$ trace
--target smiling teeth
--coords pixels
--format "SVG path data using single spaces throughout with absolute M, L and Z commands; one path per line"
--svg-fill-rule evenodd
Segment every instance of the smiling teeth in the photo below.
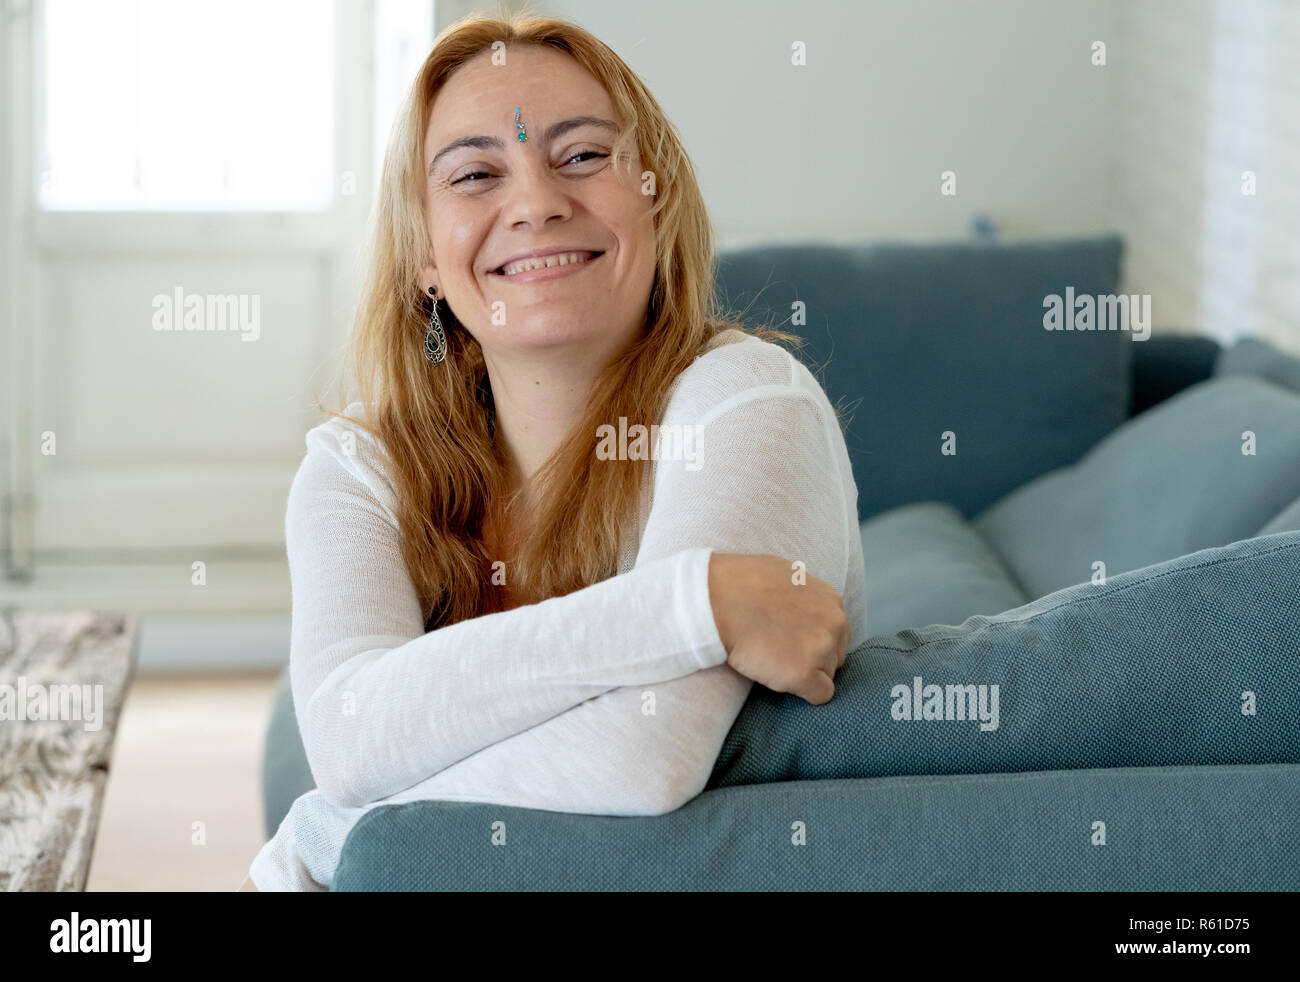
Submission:
M 508 276 L 537 269 L 586 261 L 593 257 L 595 253 L 587 252 L 576 252 L 572 253 L 557 254 L 544 257 L 515 262 L 503 267 L 502 274 Z

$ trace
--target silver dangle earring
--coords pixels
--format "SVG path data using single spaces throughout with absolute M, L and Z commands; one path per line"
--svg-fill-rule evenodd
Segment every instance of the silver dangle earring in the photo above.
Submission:
M 432 310 L 429 326 L 425 338 L 425 350 L 427 359 L 434 364 L 440 364 L 446 356 L 447 346 L 446 337 L 441 324 L 437 309 L 438 301 L 435 287 L 429 287 L 427 291 L 433 299 Z

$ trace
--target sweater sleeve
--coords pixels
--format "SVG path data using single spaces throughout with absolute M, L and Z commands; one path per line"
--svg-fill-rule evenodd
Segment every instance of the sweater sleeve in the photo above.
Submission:
M 318 428 L 291 487 L 286 514 L 286 538 L 292 590 L 291 686 L 307 758 L 318 787 L 327 798 L 348 806 L 384 798 L 490 745 L 616 687 L 657 683 L 723 663 L 726 656 L 714 623 L 708 589 L 709 549 L 696 547 L 664 552 L 659 560 L 568 595 L 425 632 L 415 588 L 405 568 L 397 525 L 374 483 L 363 480 L 358 452 L 342 450 L 326 428 Z
M 287 527 L 294 606 L 291 669 L 294 697 L 309 762 L 322 795 L 343 807 L 413 797 L 496 801 L 564 811 L 651 814 L 676 807 L 702 789 L 721 744 L 749 689 L 749 681 L 727 667 L 707 588 L 712 551 L 770 553 L 805 563 L 807 571 L 845 592 L 849 543 L 844 480 L 852 482 L 841 437 L 824 395 L 809 376 L 800 385 L 789 354 L 766 345 L 758 351 L 780 383 L 759 385 L 733 381 L 734 369 L 720 354 L 706 355 L 666 409 L 665 425 L 702 431 L 695 459 L 660 459 L 655 463 L 653 499 L 632 570 L 565 596 L 423 633 L 418 603 L 402 560 L 396 521 L 356 458 L 311 448 L 291 491 Z M 706 367 L 726 383 L 699 383 Z
M 608 815 L 658 815 L 677 809 L 704 790 L 723 743 L 753 684 L 725 663 L 674 679 L 616 688 L 524 732 L 486 748 L 393 799 L 394 803 L 418 798 L 486 802 L 553 811 Z M 846 533 L 846 515 L 857 506 L 845 494 L 855 491 L 837 424 L 828 418 L 829 406 L 805 393 L 790 390 L 748 394 L 708 421 L 699 468 L 677 461 L 659 461 L 653 506 L 638 558 L 649 567 L 682 550 L 770 554 L 804 563 L 809 574 L 828 581 L 847 598 L 861 596 L 862 566 L 852 547 L 857 537 Z M 584 615 L 604 621 L 622 614 L 594 607 Z M 854 624 L 863 623 L 864 610 L 851 610 Z

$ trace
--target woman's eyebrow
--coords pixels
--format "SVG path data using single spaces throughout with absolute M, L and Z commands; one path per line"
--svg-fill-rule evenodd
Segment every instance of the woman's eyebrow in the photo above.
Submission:
M 585 126 L 598 126 L 617 133 L 617 125 L 611 120 L 593 116 L 578 116 L 558 122 L 545 129 L 540 142 L 547 143 L 574 129 Z M 499 137 L 479 135 L 463 137 L 453 141 L 447 145 L 434 156 L 429 165 L 428 173 L 430 177 L 439 159 L 456 149 L 469 148 L 482 150 L 491 149 L 504 149 L 504 143 Z

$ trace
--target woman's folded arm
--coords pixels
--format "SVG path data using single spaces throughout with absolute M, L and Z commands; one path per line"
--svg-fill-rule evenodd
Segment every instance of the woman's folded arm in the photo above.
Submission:
M 565 812 L 614 815 L 655 815 L 678 809 L 704 789 L 723 743 L 753 684 L 724 664 L 669 681 L 616 688 L 513 737 L 494 744 L 425 781 L 396 800 L 423 798 L 480 801 Z M 768 553 L 803 563 L 808 572 L 843 590 L 854 562 L 852 544 L 844 530 L 845 499 L 823 415 L 830 409 L 792 390 L 745 399 L 709 422 L 699 468 L 691 470 L 684 462 L 660 460 L 656 474 L 655 498 L 637 561 L 652 563 L 681 549 L 706 547 L 712 552 Z
M 311 441 L 290 493 L 285 526 L 293 594 L 291 665 L 293 695 L 309 764 L 321 793 L 340 804 L 357 805 L 387 797 L 481 749 L 616 687 L 661 682 L 724 662 L 725 656 L 708 604 L 708 549 L 686 549 L 566 596 L 424 632 L 417 596 L 402 559 L 398 529 L 370 487 L 330 452 L 325 440 L 313 448 Z
M 432 782 L 451 798 L 465 795 L 463 787 L 507 789 L 540 807 L 585 811 L 604 806 L 628 815 L 670 809 L 699 792 L 749 685 L 727 666 L 709 600 L 708 573 L 712 551 L 777 554 L 843 591 L 850 561 L 839 432 L 823 396 L 790 384 L 758 386 L 722 399 L 682 397 L 669 405 L 665 423 L 702 426 L 703 440 L 694 459 L 660 459 L 655 466 L 654 497 L 633 570 L 565 596 L 422 633 L 421 617 L 391 513 L 352 465 L 320 448 L 307 456 L 291 493 L 287 527 L 294 598 L 293 689 L 308 759 L 322 794 L 339 804 L 357 806 Z M 511 737 L 537 730 L 557 747 L 532 773 L 511 754 Z

